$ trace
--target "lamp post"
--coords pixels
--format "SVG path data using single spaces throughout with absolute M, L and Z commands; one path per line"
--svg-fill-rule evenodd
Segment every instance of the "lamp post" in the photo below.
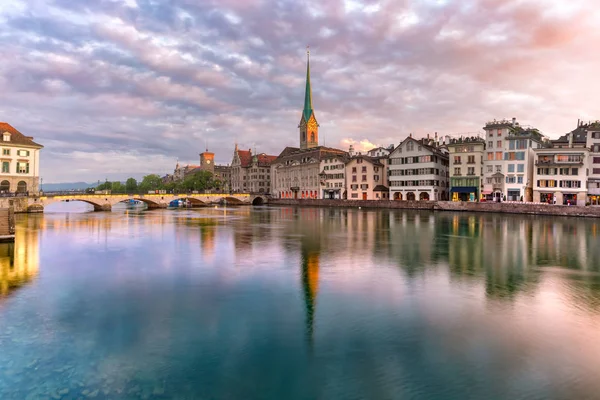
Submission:
M 43 192 L 43 178 L 40 178 L 40 192 Z

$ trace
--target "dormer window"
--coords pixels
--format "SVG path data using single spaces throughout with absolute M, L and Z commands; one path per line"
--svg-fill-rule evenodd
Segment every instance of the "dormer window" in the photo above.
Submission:
M 10 136 L 11 136 L 9 132 L 4 132 L 3 135 L 3 141 L 7 142 L 10 141 Z

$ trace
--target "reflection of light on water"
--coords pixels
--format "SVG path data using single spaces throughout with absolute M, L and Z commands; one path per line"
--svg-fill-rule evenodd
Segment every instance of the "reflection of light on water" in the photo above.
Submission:
M 29 229 L 26 225 L 18 223 L 15 228 L 15 243 L 5 244 L 0 244 L 0 296 L 8 295 L 9 293 L 34 279 L 39 273 L 39 258 L 38 231 L 33 229 Z

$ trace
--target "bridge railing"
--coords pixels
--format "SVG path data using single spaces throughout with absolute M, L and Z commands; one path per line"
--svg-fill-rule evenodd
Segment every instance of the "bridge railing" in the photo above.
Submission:
M 124 196 L 139 196 L 158 195 L 181 196 L 208 195 L 225 195 L 229 196 L 242 195 L 246 195 L 250 193 L 216 192 L 218 191 L 200 191 L 178 192 L 167 191 L 163 192 L 158 191 L 152 192 L 135 192 L 119 193 L 111 192 L 113 193 L 86 191 L 62 191 L 40 192 L 38 196 L 103 196 L 107 195 Z M 23 196 L 27 196 L 27 194 L 22 194 Z
M 0 192 L 0 197 L 28 197 L 30 193 L 28 192 Z

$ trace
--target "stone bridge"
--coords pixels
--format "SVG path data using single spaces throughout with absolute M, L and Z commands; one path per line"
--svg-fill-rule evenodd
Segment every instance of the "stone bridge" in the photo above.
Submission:
M 138 200 L 145 203 L 149 209 L 167 208 L 170 202 L 174 200 L 187 200 L 192 207 L 199 207 L 217 204 L 240 205 L 262 205 L 268 203 L 268 197 L 263 194 L 250 194 L 246 193 L 226 194 L 89 194 L 85 193 L 73 194 L 66 194 L 62 193 L 53 195 L 32 196 L 28 198 L 27 212 L 43 212 L 45 206 L 58 202 L 68 202 L 79 201 L 88 203 L 94 206 L 94 211 L 111 211 L 113 205 L 131 200 Z

